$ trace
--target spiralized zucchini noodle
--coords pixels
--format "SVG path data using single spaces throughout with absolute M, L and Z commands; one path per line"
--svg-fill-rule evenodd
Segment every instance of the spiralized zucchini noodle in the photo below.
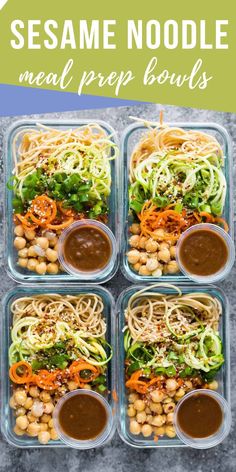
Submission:
M 126 321 L 125 334 L 125 347 L 129 358 L 129 354 L 137 360 L 135 354 L 135 350 L 146 347 L 150 349 L 152 353 L 144 366 L 167 367 L 173 364 L 173 352 L 182 357 L 177 368 L 174 361 L 175 369 L 184 369 L 184 365 L 206 372 L 220 367 L 224 360 L 222 352 L 222 344 L 219 336 L 218 329 L 222 308 L 220 301 L 208 293 L 201 292 L 187 293 L 182 293 L 180 289 L 172 285 L 160 283 L 143 289 L 130 296 L 125 314 Z M 157 292 L 159 287 L 161 291 Z
M 10 365 L 20 360 L 25 360 L 30 363 L 41 355 L 49 353 L 51 349 L 62 345 L 64 350 L 69 356 L 71 360 L 83 359 L 93 365 L 101 366 L 106 365 L 110 359 L 112 354 L 111 349 L 105 339 L 106 331 L 106 323 L 104 317 L 104 306 L 101 296 L 90 293 L 78 295 L 69 295 L 49 294 L 18 298 L 12 304 L 11 309 L 13 316 L 13 323 L 11 333 L 12 343 L 9 351 Z M 109 346 L 110 354 L 106 353 Z
M 117 157 L 118 153 L 118 148 L 111 139 L 109 139 L 104 129 L 97 124 L 92 123 L 75 129 L 56 129 L 38 124 L 39 129 L 24 129 L 15 135 L 13 143 L 13 155 L 15 166 L 13 172 L 17 179 L 17 183 L 15 191 L 18 196 L 24 201 L 23 185 L 26 179 L 30 174 L 34 173 L 37 168 L 42 168 L 44 172 L 51 177 L 64 172 L 68 175 L 79 172 L 81 179 L 92 181 L 91 188 L 89 192 L 91 198 L 96 198 L 100 199 L 104 196 L 108 196 L 110 192 L 111 180 L 111 173 L 109 160 Z M 110 157 L 112 149 L 114 152 L 114 156 Z
M 156 198 L 167 199 L 168 204 L 180 202 L 188 208 L 193 208 L 218 215 L 222 215 L 226 194 L 226 180 L 221 168 L 224 164 L 223 157 L 223 151 L 220 144 L 215 137 L 200 131 L 183 129 L 161 125 L 151 128 L 150 123 L 146 123 L 149 129 L 135 147 L 130 160 L 130 201 L 134 200 L 143 201 Z

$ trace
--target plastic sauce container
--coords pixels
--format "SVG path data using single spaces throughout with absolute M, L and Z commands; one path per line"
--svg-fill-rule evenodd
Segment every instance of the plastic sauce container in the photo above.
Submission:
M 117 243 L 114 235 L 110 229 L 104 224 L 95 220 L 85 219 L 74 223 L 63 231 L 59 239 L 58 256 L 60 262 L 64 269 L 70 274 L 84 280 L 95 280 L 99 277 L 104 276 L 104 277 L 112 271 L 117 257 Z
M 176 260 L 182 272 L 189 278 L 199 283 L 212 283 L 226 278 L 233 266 L 235 258 L 235 253 L 234 242 L 227 232 L 217 225 L 205 223 L 201 223 L 191 227 L 184 232 L 179 239 L 176 248 Z M 217 264 L 217 259 L 221 257 L 221 261 L 219 259 Z M 210 269 L 210 264 L 213 267 Z
M 113 423 L 113 417 L 111 408 L 106 399 L 101 395 L 96 392 L 84 389 L 79 389 L 68 393 L 63 396 L 56 405 L 53 415 L 54 426 L 61 440 L 68 446 L 79 449 L 88 449 L 97 447 L 102 445 L 108 438 L 112 429 Z M 97 422 L 99 413 L 103 415 L 100 431 L 98 428 Z M 84 417 L 82 418 L 79 410 L 80 406 L 84 408 Z M 67 428 L 63 427 L 63 422 L 67 416 L 68 423 Z M 83 421 L 82 428 L 79 423 L 78 418 Z M 74 410 L 69 408 L 74 406 L 75 406 Z M 93 434 L 96 429 L 97 433 Z M 87 408 L 85 405 L 87 400 Z M 93 411 L 90 410 L 94 407 Z
M 194 390 L 185 395 L 177 404 L 174 414 L 174 424 L 178 437 L 188 446 L 199 449 L 204 449 L 214 447 L 223 441 L 229 433 L 231 425 L 231 414 L 229 406 L 226 400 L 217 392 L 206 389 L 197 389 L 199 390 Z M 185 417 L 185 421 L 183 421 L 184 416 L 183 415 L 188 413 L 188 409 L 187 404 L 191 400 L 193 406 L 195 402 L 195 414 L 192 413 L 191 417 Z M 202 404 L 196 403 L 203 397 L 207 397 L 211 401 L 212 405 L 209 404 L 207 412 L 206 411 L 206 406 L 201 409 Z M 194 427 L 194 422 L 198 421 L 202 423 L 203 428 L 198 434 Z M 211 416 L 215 423 L 214 426 L 209 424 L 208 412 Z M 217 426 L 216 418 L 217 408 L 219 416 Z M 189 420 L 189 428 L 184 428 L 188 422 Z M 213 412 L 214 402 L 216 407 Z M 209 434 L 207 434 L 207 430 L 209 430 Z M 191 407 L 191 403 L 188 406 Z

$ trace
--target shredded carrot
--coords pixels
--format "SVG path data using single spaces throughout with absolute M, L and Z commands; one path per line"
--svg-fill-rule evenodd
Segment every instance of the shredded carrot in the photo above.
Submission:
M 30 382 L 32 377 L 32 369 L 29 363 L 28 363 L 24 361 L 21 361 L 14 364 L 10 367 L 9 374 L 10 378 L 14 383 L 19 384 L 24 384 Z M 19 374 L 18 372 L 19 370 L 24 372 Z
M 174 204 L 169 205 L 164 209 L 158 209 L 156 205 L 150 200 L 149 200 L 144 203 L 141 211 L 138 215 L 140 222 L 141 234 L 144 236 L 150 237 L 155 240 L 159 240 L 159 232 L 156 230 L 163 229 L 164 231 L 164 235 L 161 239 L 174 242 L 178 240 L 182 232 L 183 232 L 188 228 L 194 225 L 202 222 L 221 223 L 226 231 L 228 231 L 228 226 L 224 219 L 216 217 L 207 212 L 188 211 L 184 209 L 180 212 L 173 210 Z
M 156 434 L 153 439 L 155 441 L 153 442 L 158 442 L 159 438 Z
M 115 402 L 118 402 L 118 397 L 117 393 L 115 389 L 113 389 L 112 392 L 112 397 Z
M 10 367 L 9 374 L 10 378 L 14 383 L 19 384 L 34 384 L 43 389 L 48 390 L 56 390 L 60 386 L 63 381 L 70 379 L 74 380 L 77 383 L 78 387 L 84 387 L 84 385 L 94 380 L 98 376 L 100 372 L 99 368 L 94 366 L 83 360 L 73 361 L 70 367 L 63 370 L 57 369 L 51 372 L 45 369 L 39 370 L 37 374 L 33 374 L 30 364 L 24 361 L 17 362 Z M 91 371 L 91 376 L 87 379 L 82 378 L 79 373 L 83 370 L 87 370 Z M 24 373 L 18 374 L 18 369 L 22 369 Z
M 72 224 L 74 220 L 74 218 L 72 217 L 68 218 L 67 220 L 60 224 L 50 224 L 50 222 L 47 226 L 48 229 L 56 230 L 60 230 L 65 228 Z

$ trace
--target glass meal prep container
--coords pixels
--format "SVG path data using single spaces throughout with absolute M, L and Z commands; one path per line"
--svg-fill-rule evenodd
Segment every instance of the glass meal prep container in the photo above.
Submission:
M 30 129 L 37 130 L 40 124 L 60 130 L 73 129 L 92 123 L 100 125 L 105 132 L 116 145 L 118 145 L 114 129 L 104 121 L 98 120 L 93 121 L 89 120 L 78 120 L 74 121 L 64 120 L 56 121 L 58 120 L 18 120 L 8 130 L 5 141 L 5 237 L 6 252 L 5 257 L 5 266 L 9 276 L 19 283 L 31 283 L 46 282 L 50 283 L 67 282 L 71 282 L 104 283 L 114 276 L 118 268 L 118 256 L 102 275 L 98 275 L 95 281 L 69 274 L 66 272 L 60 272 L 54 275 L 48 274 L 41 275 L 17 265 L 17 250 L 13 247 L 14 234 L 13 211 L 13 191 L 7 188 L 7 183 L 11 180 L 14 163 L 13 160 L 13 142 L 14 138 L 18 132 Z M 119 254 L 119 216 L 117 194 L 119 186 L 119 182 L 118 159 L 110 160 L 111 176 L 112 181 L 111 188 L 111 192 L 108 199 L 108 226 L 115 236 L 117 245 L 117 254 Z M 113 156 L 114 149 L 111 153 Z
M 58 285 L 57 287 L 48 285 L 37 287 L 32 285 L 27 287 L 18 286 L 9 291 L 5 296 L 2 302 L 2 315 L 1 364 L 2 379 L 1 386 L 1 429 L 4 436 L 8 443 L 14 446 L 22 448 L 55 447 L 67 447 L 61 440 L 50 440 L 48 444 L 44 445 L 39 443 L 37 437 L 21 436 L 16 435 L 13 430 L 15 423 L 14 411 L 9 405 L 9 401 L 12 394 L 12 383 L 9 377 L 9 365 L 8 352 L 11 341 L 10 333 L 12 322 L 12 316 L 10 308 L 13 301 L 21 297 L 40 294 L 56 294 L 73 295 L 87 293 L 91 293 L 99 295 L 102 299 L 104 304 L 104 314 L 107 326 L 106 341 L 113 346 L 113 358 L 108 362 L 107 377 L 107 384 L 108 392 L 105 396 L 112 410 L 113 416 L 112 426 L 108 437 L 105 442 L 108 442 L 112 437 L 115 431 L 116 425 L 116 404 L 113 393 L 116 387 L 115 383 L 116 381 L 115 342 L 115 333 L 114 300 L 109 291 L 102 287 L 94 285 L 77 285 L 73 284 L 66 288 Z
M 131 296 L 139 290 L 144 289 L 144 285 L 134 285 L 124 290 L 118 298 L 116 306 L 118 330 L 117 343 L 117 359 L 119 359 L 117 374 L 117 389 L 119 401 L 118 408 L 118 431 L 122 440 L 129 445 L 138 448 L 180 447 L 186 447 L 184 443 L 176 436 L 175 438 L 168 438 L 167 436 L 159 437 L 158 441 L 155 441 L 153 435 L 149 438 L 146 438 L 141 435 L 134 435 L 129 432 L 129 418 L 127 414 L 128 398 L 128 390 L 125 386 L 125 362 L 124 337 L 123 328 L 126 326 L 124 312 L 127 307 L 128 302 Z M 219 331 L 223 344 L 223 350 L 225 361 L 216 378 L 219 385 L 217 390 L 227 401 L 230 407 L 230 342 L 229 319 L 229 303 L 224 293 L 219 287 L 212 285 L 202 285 L 201 284 L 175 284 L 184 294 L 192 292 L 204 292 L 217 298 L 222 303 L 222 313 L 219 327 Z M 157 287 L 152 289 L 152 291 L 168 294 L 177 292 L 170 288 Z
M 131 235 L 129 228 L 133 221 L 133 217 L 129 212 L 129 167 L 131 154 L 142 136 L 148 129 L 144 123 L 139 122 L 130 125 L 126 128 L 123 134 L 121 144 L 121 153 L 123 158 L 120 171 L 122 184 L 122 191 L 119 196 L 120 200 L 120 206 L 122 214 L 121 230 L 123 235 L 123 239 L 121 247 L 121 268 L 124 275 L 128 280 L 138 283 L 143 282 L 168 281 L 173 283 L 177 281 L 182 282 L 189 280 L 187 276 L 181 273 L 162 275 L 158 277 L 151 275 L 141 275 L 132 268 L 127 259 L 127 253 L 129 249 L 129 238 Z M 229 233 L 233 238 L 233 192 L 232 165 L 232 148 L 231 139 L 226 129 L 216 123 L 173 122 L 165 124 L 171 127 L 179 127 L 188 130 L 202 131 L 214 136 L 219 142 L 222 147 L 224 155 L 224 166 L 222 169 L 226 179 L 227 185 L 227 191 L 224 210 L 222 217 L 225 219 L 229 227 Z M 154 124 L 149 126 L 155 128 Z

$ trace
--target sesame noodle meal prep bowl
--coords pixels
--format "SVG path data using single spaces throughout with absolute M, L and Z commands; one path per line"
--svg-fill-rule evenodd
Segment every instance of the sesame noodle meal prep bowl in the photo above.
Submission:
M 117 345 L 119 361 L 117 387 L 119 402 L 119 414 L 118 431 L 121 437 L 127 444 L 138 448 L 175 447 L 185 446 L 184 442 L 179 439 L 174 424 L 174 414 L 179 402 L 189 392 L 196 390 L 200 393 L 204 389 L 220 393 L 228 403 L 230 409 L 230 391 L 229 308 L 227 299 L 219 287 L 196 284 L 172 285 L 165 282 L 153 285 L 143 286 L 132 286 L 122 292 L 117 302 L 118 324 L 118 338 Z
M 121 169 L 122 183 L 122 193 L 120 201 L 124 239 L 122 246 L 122 270 L 126 278 L 133 282 L 154 282 L 159 280 L 171 282 L 186 281 L 188 277 L 180 269 L 176 259 L 176 244 L 185 230 L 199 223 L 210 223 L 223 228 L 233 236 L 232 161 L 232 151 L 230 137 L 224 128 L 214 123 L 162 123 L 162 114 L 159 124 L 135 118 L 137 122 L 128 126 L 124 132 L 121 146 L 123 158 Z
M 96 278 L 96 283 L 103 283 L 113 277 L 118 267 L 118 258 L 114 256 L 118 253 L 119 232 L 117 194 L 119 183 L 118 167 L 119 153 L 114 130 L 106 123 L 101 121 L 91 122 L 87 120 L 69 121 L 44 121 L 40 123 L 22 120 L 17 122 L 9 129 L 6 141 L 5 177 L 6 193 L 6 226 L 5 230 L 6 252 L 6 268 L 9 274 L 15 281 L 23 283 L 46 282 L 68 282 L 83 281 L 83 277 L 65 271 L 58 258 L 58 243 L 60 235 L 74 223 L 83 219 L 95 220 L 104 224 L 111 230 L 116 240 L 116 247 L 109 268 Z
M 114 344 L 115 331 L 114 312 L 114 300 L 108 290 L 96 285 L 79 285 L 71 284 L 67 289 L 58 284 L 57 286 L 19 286 L 6 293 L 3 302 L 1 365 L 3 374 L 1 385 L 1 429 L 6 440 L 12 445 L 23 448 L 46 447 L 65 447 L 65 443 L 60 440 L 53 415 L 57 404 L 70 392 L 94 392 L 107 409 L 105 431 L 94 435 L 94 439 L 90 439 L 89 444 L 83 444 L 82 448 L 98 447 L 110 440 L 114 433 L 116 425 L 116 368 Z M 72 417 L 76 417 L 76 412 L 71 411 Z M 71 443 L 70 447 L 78 447 Z

